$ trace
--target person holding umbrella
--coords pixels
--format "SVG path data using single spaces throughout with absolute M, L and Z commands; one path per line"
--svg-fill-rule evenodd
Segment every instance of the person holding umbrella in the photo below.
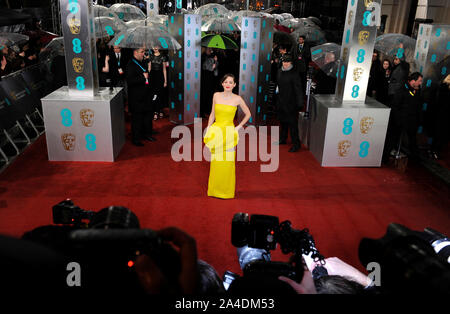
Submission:
M 153 142 L 157 140 L 152 137 L 152 115 L 153 111 L 148 101 L 150 96 L 149 83 L 149 76 L 146 64 L 143 63 L 143 60 L 145 49 L 142 47 L 133 50 L 133 57 L 128 63 L 126 69 L 126 80 L 128 88 L 128 100 L 129 110 L 131 114 L 131 120 L 132 142 L 134 146 L 145 146 L 141 141 L 143 139 Z

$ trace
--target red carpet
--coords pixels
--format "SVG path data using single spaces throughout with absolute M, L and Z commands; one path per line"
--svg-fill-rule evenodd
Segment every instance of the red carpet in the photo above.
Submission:
M 197 238 L 199 256 L 213 265 L 221 275 L 226 270 L 240 272 L 235 249 L 230 242 L 232 215 L 239 211 L 280 216 L 280 221 L 289 219 L 296 229 L 309 228 L 321 253 L 326 256 L 336 256 L 362 270 L 357 253 L 359 241 L 363 237 L 383 237 L 389 222 L 398 222 L 418 231 L 428 226 L 450 236 L 449 196 L 448 188 L 439 186 L 427 172 L 413 166 L 404 174 L 390 167 L 376 168 L 321 168 L 310 152 L 303 149 L 296 153 L 288 153 L 289 145 L 280 147 L 280 167 L 276 173 L 263 173 L 259 172 L 260 162 L 237 162 L 237 189 L 236 198 L 232 200 L 221 200 L 206 197 L 209 162 L 174 162 L 170 155 L 171 144 L 170 131 L 173 126 L 165 119 L 155 122 L 156 129 L 160 131 L 157 143 L 146 142 L 143 148 L 132 146 L 128 140 L 116 163 L 48 162 L 44 136 L 31 146 L 8 168 L 0 176 L 0 233 L 17 236 L 36 227 L 52 223 L 51 207 L 66 198 L 70 198 L 79 206 L 85 209 L 96 210 L 112 205 L 126 206 L 135 212 L 144 228 L 158 229 L 168 226 L 177 226 Z M 273 260 L 288 260 L 278 249 L 273 256 Z

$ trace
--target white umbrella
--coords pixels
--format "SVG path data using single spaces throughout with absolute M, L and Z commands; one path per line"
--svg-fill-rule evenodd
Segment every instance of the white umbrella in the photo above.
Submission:
M 130 4 L 124 3 L 116 3 L 109 8 L 110 12 L 112 12 L 116 14 L 120 19 L 124 21 L 137 20 L 143 20 L 147 17 L 146 16 L 142 11 L 141 9 L 137 7 Z
M 150 49 L 156 47 L 160 48 L 160 49 L 177 50 L 181 48 L 181 46 L 168 32 L 157 27 L 151 26 L 137 26 L 137 27 L 128 29 L 118 34 L 107 44 L 113 46 L 118 46 L 124 48 L 142 48 Z
M 123 30 L 125 30 L 126 26 L 125 23 L 118 18 L 103 16 L 99 17 L 95 17 L 94 19 L 95 31 L 95 36 L 99 38 L 103 37 L 112 36 L 119 32 Z
M 229 33 L 240 30 L 240 28 L 232 19 L 219 17 L 214 17 L 210 19 L 203 25 L 202 24 L 201 31 L 206 32 L 210 31 L 215 32 L 225 33 Z

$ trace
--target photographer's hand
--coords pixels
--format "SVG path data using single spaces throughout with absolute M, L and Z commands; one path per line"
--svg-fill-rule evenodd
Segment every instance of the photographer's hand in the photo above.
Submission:
M 179 278 L 179 283 L 183 294 L 192 294 L 196 292 L 198 281 L 198 266 L 196 244 L 195 239 L 180 229 L 173 227 L 168 227 L 157 232 L 160 237 L 164 240 L 172 243 L 179 248 L 179 251 L 181 263 L 181 270 Z
M 324 265 L 327 270 L 329 275 L 336 275 L 346 277 L 357 282 L 366 287 L 366 286 L 370 285 L 371 281 L 369 277 L 362 273 L 352 266 L 344 262 L 336 257 L 333 257 L 325 259 L 325 265 Z
M 157 231 L 158 234 L 164 241 L 171 242 L 179 249 L 181 264 L 181 270 L 178 281 L 182 294 L 195 294 L 197 287 L 199 278 L 198 273 L 196 243 L 195 239 L 190 236 L 186 233 L 179 229 L 174 227 L 170 227 Z M 174 287 L 170 287 L 167 279 L 160 269 L 153 260 L 152 258 L 146 255 L 141 255 L 136 259 L 135 268 L 139 279 L 146 292 L 150 294 L 169 293 L 176 293 L 179 291 Z
M 285 282 L 291 286 L 298 294 L 317 294 L 317 293 L 311 272 L 305 269 L 303 277 L 301 284 L 287 277 L 281 276 L 278 277 L 278 279 Z

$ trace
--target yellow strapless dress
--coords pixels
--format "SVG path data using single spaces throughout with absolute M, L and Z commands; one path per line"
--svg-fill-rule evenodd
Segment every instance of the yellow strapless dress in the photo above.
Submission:
M 235 129 L 233 121 L 237 108 L 236 106 L 220 104 L 215 104 L 215 121 L 210 127 L 205 135 L 204 140 L 205 145 L 210 149 L 211 155 L 210 172 L 208 186 L 208 196 L 226 199 L 234 198 L 235 194 L 235 148 L 238 143 L 239 137 L 238 133 Z

